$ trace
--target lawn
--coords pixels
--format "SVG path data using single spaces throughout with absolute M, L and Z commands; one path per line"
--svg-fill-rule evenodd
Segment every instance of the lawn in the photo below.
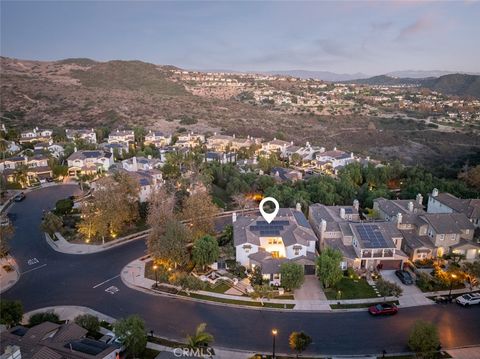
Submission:
M 211 292 L 223 294 L 224 293 L 229 289 L 232 287 L 229 284 L 224 281 L 220 281 L 213 285 L 209 284 L 205 290 Z
M 329 306 L 333 309 L 348 309 L 363 308 L 367 308 L 373 305 L 380 304 L 384 303 L 382 302 L 384 301 L 380 301 L 378 302 L 370 303 L 366 303 L 346 304 L 334 304 Z M 390 301 L 386 303 L 388 303 L 397 305 L 400 303 L 397 301 L 390 302 Z
M 369 285 L 365 279 L 359 279 L 355 280 L 347 277 L 343 277 L 337 285 L 333 288 L 328 288 L 324 290 L 328 300 L 349 299 L 372 298 L 377 297 L 377 296 L 373 288 Z M 342 296 L 338 297 L 338 291 L 341 291 L 341 295 Z
M 262 307 L 261 303 L 258 301 L 250 302 L 252 301 L 245 301 L 232 299 L 222 298 L 213 297 L 194 293 L 190 293 L 189 297 L 199 299 L 216 302 L 232 304 L 258 307 Z M 293 309 L 294 305 L 292 304 L 287 304 L 271 303 L 264 301 L 264 307 L 270 308 Z M 179 292 L 178 295 L 189 296 L 183 292 Z

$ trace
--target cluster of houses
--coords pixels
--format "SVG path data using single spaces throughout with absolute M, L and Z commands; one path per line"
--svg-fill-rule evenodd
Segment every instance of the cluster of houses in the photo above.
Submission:
M 285 262 L 293 262 L 303 265 L 306 274 L 313 274 L 315 270 L 315 258 L 318 252 L 328 248 L 339 249 L 343 257 L 341 264 L 342 269 L 353 268 L 357 270 L 400 269 L 406 261 L 438 258 L 451 253 L 463 255 L 466 260 L 478 260 L 480 256 L 480 243 L 474 236 L 475 229 L 480 227 L 480 199 L 460 199 L 448 193 L 441 193 L 435 188 L 429 196 L 427 208 L 423 204 L 423 197 L 419 194 L 415 200 L 391 200 L 379 198 L 374 201 L 374 208 L 378 214 L 378 218 L 365 220 L 359 211 L 359 204 L 357 200 L 350 206 L 328 206 L 315 203 L 308 208 L 308 220 L 298 204 L 295 209 L 282 208 L 274 221 L 268 223 L 261 217 L 249 215 L 233 215 L 234 239 L 237 261 L 248 268 L 260 266 L 265 279 L 269 279 L 271 284 L 280 284 L 280 265 Z
M 52 179 L 53 175 L 49 159 L 53 157 L 68 166 L 68 176 L 75 178 L 82 176 L 96 177 L 97 174 L 108 172 L 112 168 L 118 168 L 134 173 L 142 173 L 141 182 L 154 186 L 162 182 L 158 170 L 165 164 L 165 154 L 172 152 L 186 153 L 195 147 L 201 146 L 205 153 L 205 162 L 234 163 L 243 169 L 257 165 L 260 157 L 276 153 L 280 158 L 291 160 L 291 167 L 274 167 L 270 174 L 278 181 L 295 181 L 301 179 L 305 173 L 317 172 L 333 175 L 344 166 L 355 161 L 368 161 L 380 165 L 378 162 L 360 158 L 336 148 L 327 152 L 324 147 L 314 146 L 307 142 L 304 147 L 275 138 L 269 141 L 251 137 L 241 138 L 234 135 L 224 135 L 215 133 L 209 137 L 196 133 L 183 133 L 176 136 L 161 131 L 149 130 L 141 140 L 143 145 L 156 148 L 160 158 L 136 158 L 136 166 L 127 164 L 131 159 L 118 163 L 115 158 L 126 157 L 139 141 L 133 130 L 115 130 L 110 133 L 104 142 L 99 143 L 95 129 L 65 129 L 67 143 L 82 143 L 86 149 L 77 150 L 76 146 L 73 152 L 65 158 L 65 143 L 54 143 L 53 130 L 36 128 L 21 133 L 18 144 L 9 140 L 5 153 L 11 155 L 0 162 L 0 170 L 9 182 L 18 182 L 20 171 L 24 179 L 22 185 L 31 185 Z M 238 158 L 242 150 L 242 159 Z M 249 157 L 245 159 L 245 152 Z

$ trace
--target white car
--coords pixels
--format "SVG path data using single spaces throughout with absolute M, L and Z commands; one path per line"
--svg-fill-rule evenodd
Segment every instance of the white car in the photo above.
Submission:
M 468 294 L 465 294 L 456 298 L 456 302 L 461 305 L 463 306 L 467 306 L 476 304 L 480 304 L 480 293 L 472 293 Z

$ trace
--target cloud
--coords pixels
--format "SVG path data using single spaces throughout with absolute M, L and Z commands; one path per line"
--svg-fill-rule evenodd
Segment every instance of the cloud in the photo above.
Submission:
M 409 25 L 401 29 L 399 34 L 396 39 L 396 41 L 401 41 L 423 32 L 433 27 L 433 19 L 429 16 L 425 16 L 418 19 Z

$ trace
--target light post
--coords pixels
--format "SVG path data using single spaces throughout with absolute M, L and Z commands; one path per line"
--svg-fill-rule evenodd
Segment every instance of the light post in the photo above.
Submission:
M 158 280 L 157 271 L 158 267 L 159 266 L 155 265 L 153 267 L 155 274 L 155 286 L 157 289 L 158 285 Z
M 453 273 L 452 272 L 450 282 L 449 299 L 451 302 L 452 298 L 452 292 L 453 284 L 453 280 L 457 278 L 457 275 Z
M 275 359 L 275 348 L 276 340 L 276 336 L 278 332 L 277 329 L 272 329 L 273 344 L 272 355 L 272 359 Z

